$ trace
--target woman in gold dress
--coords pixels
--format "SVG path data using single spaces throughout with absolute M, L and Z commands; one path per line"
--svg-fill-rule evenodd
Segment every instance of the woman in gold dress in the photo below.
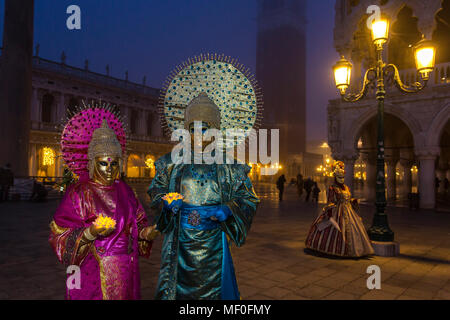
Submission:
M 358 200 L 352 197 L 349 189 L 344 183 L 344 163 L 340 161 L 336 161 L 333 166 L 335 180 L 333 184 L 329 187 L 327 204 L 324 208 L 322 213 L 317 217 L 310 229 L 309 233 L 305 242 L 306 248 L 323 253 L 336 256 L 347 257 L 360 257 L 375 254 L 363 224 L 362 219 L 357 213 L 358 209 Z

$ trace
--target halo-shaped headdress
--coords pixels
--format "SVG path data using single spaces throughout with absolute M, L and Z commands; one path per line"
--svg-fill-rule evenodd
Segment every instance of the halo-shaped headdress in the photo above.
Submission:
M 174 130 L 184 128 L 184 122 L 185 110 L 190 101 L 204 91 L 220 110 L 221 118 L 220 128 L 224 133 L 228 129 L 239 129 L 243 131 L 246 138 L 250 133 L 250 129 L 259 127 L 262 114 L 262 94 L 255 79 L 247 69 L 235 59 L 216 54 L 212 55 L 208 54 L 194 57 L 180 65 L 171 73 L 162 89 L 159 103 L 162 125 L 167 135 Z
M 69 169 L 81 178 L 87 178 L 89 173 L 88 168 L 88 151 L 92 136 L 95 130 L 102 127 L 104 119 L 108 127 L 114 131 L 121 146 L 122 150 L 122 154 L 125 154 L 126 148 L 126 134 L 121 116 L 113 107 L 108 104 L 96 104 L 95 106 L 87 105 L 83 103 L 83 107 L 73 113 L 74 114 L 68 121 L 64 127 L 61 137 L 61 146 L 62 156 Z

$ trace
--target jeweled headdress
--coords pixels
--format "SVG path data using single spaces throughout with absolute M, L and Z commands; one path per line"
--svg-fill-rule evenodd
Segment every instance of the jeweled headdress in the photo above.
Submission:
M 126 142 L 126 135 L 122 119 L 118 113 L 112 106 L 104 104 L 97 106 L 85 105 L 74 114 L 68 121 L 63 130 L 61 138 L 61 144 L 62 156 L 69 169 L 81 178 L 87 178 L 89 173 L 88 164 L 90 158 L 103 154 L 108 151 L 110 155 L 114 155 L 121 156 L 125 154 Z M 90 146 L 91 140 L 95 141 Z M 95 139 L 92 138 L 95 134 Z
M 202 121 L 208 123 L 210 127 L 220 129 L 220 123 L 221 119 L 220 110 L 208 96 L 206 93 L 202 92 L 190 102 L 185 110 L 184 123 L 185 129 L 189 129 L 190 124 L 195 121 Z
M 335 171 L 339 169 L 343 170 L 345 169 L 345 165 L 344 162 L 340 161 L 337 161 L 335 160 L 332 165 L 332 170 L 334 174 L 335 172 Z
M 259 126 L 262 114 L 262 95 L 255 79 L 246 68 L 235 59 L 221 55 L 212 55 L 208 54 L 194 57 L 176 68 L 170 75 L 161 91 L 160 108 L 162 124 L 167 134 L 176 129 L 184 128 L 185 110 L 189 103 L 201 93 L 206 94 L 218 108 L 221 116 L 220 123 L 220 129 L 224 132 L 228 129 L 242 129 L 245 133 L 246 138 L 249 134 L 251 129 Z

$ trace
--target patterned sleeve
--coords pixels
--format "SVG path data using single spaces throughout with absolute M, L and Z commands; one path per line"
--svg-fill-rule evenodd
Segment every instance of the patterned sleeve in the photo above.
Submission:
M 334 187 L 332 186 L 330 186 L 328 190 L 327 197 L 327 204 L 323 209 L 324 212 L 327 212 L 328 216 L 331 216 L 332 214 L 332 208 L 335 207 L 337 201 L 336 197 L 336 193 Z
M 260 201 L 255 192 L 249 177 L 248 178 L 249 166 L 239 165 L 233 175 L 233 181 L 232 182 L 235 187 L 231 196 L 231 201 L 226 204 L 232 210 L 232 216 L 225 221 L 221 223 L 223 230 L 235 243 L 238 247 L 243 245 L 250 229 L 254 214 Z
M 67 266 L 72 265 L 81 265 L 89 250 L 92 243 L 84 243 L 82 240 L 83 233 L 86 227 L 85 222 L 76 209 L 74 199 L 77 195 L 71 187 L 65 194 L 55 214 L 54 219 L 50 224 L 50 231 L 49 242 L 57 256 L 58 260 Z
M 170 232 L 173 228 L 175 223 L 171 211 L 164 209 L 162 197 L 169 192 L 169 184 L 170 176 L 168 172 L 168 166 L 163 156 L 163 158 L 158 159 L 155 163 L 156 173 L 147 192 L 149 194 L 151 201 L 151 208 L 157 211 L 156 218 L 156 222 L 157 228 L 160 232 L 165 233 Z
M 140 234 L 142 230 L 148 226 L 148 221 L 146 213 L 142 205 L 138 199 L 136 198 L 137 205 L 136 220 L 137 225 L 138 229 L 138 235 Z M 138 236 L 138 243 L 139 255 L 144 257 L 147 258 L 149 257 L 151 252 L 153 241 L 149 241 L 142 239 L 141 240 Z

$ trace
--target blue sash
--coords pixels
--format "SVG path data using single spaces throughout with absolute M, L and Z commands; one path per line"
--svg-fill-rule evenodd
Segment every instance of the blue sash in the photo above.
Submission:
M 183 203 L 181 210 L 181 215 L 180 224 L 182 228 L 186 229 L 209 230 L 213 230 L 220 227 L 220 222 L 211 220 L 210 218 L 213 214 L 214 209 L 219 208 L 219 206 L 194 206 Z M 223 251 L 222 264 L 221 295 L 221 300 L 240 300 L 240 295 L 238 289 L 234 268 L 226 234 L 222 230 L 222 247 Z

